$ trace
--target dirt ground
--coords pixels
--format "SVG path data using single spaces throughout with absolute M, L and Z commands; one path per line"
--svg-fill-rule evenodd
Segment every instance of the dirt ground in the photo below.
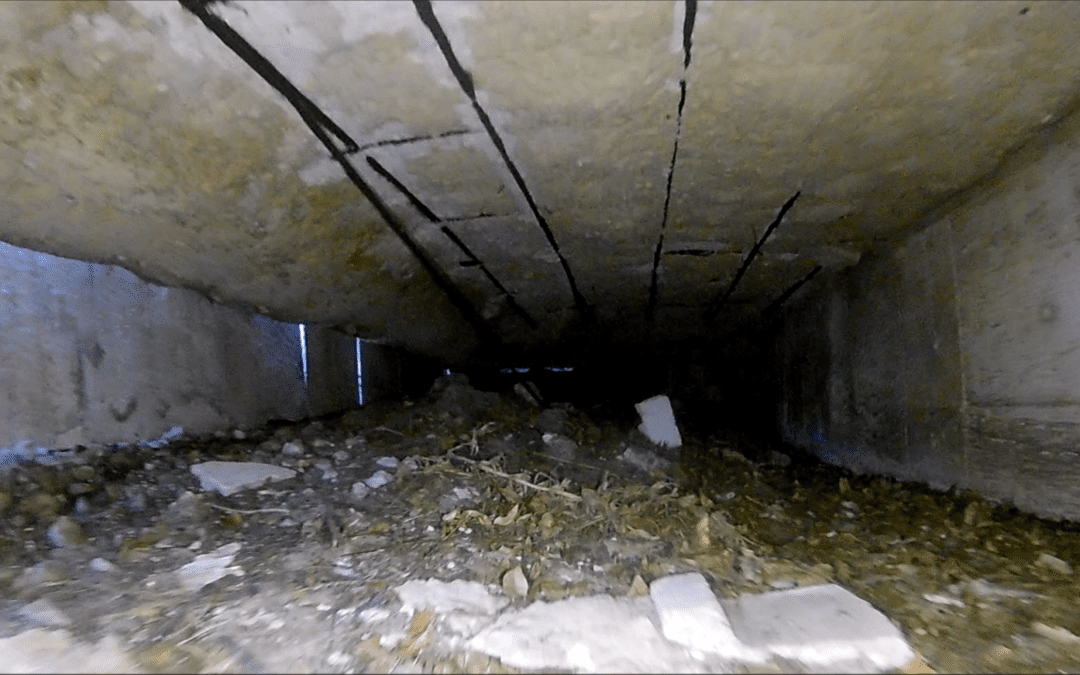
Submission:
M 680 451 L 655 447 L 632 424 L 560 403 L 543 409 L 509 394 L 476 391 L 458 377 L 443 379 L 421 400 L 369 406 L 336 417 L 200 437 L 182 435 L 160 449 L 135 445 L 59 452 L 50 463 L 23 462 L 0 473 L 0 670 L 139 670 L 150 672 L 515 672 L 496 659 L 471 650 L 430 610 L 405 614 L 395 588 L 410 580 L 475 581 L 500 589 L 513 605 L 590 595 L 641 596 L 658 576 L 699 570 L 721 598 L 833 581 L 873 604 L 897 625 L 924 662 L 911 672 L 1080 672 L 1080 584 L 1072 568 L 1080 559 L 1078 527 L 1030 516 L 967 493 L 948 493 L 828 467 L 797 451 L 732 434 L 686 439 Z M 296 470 L 295 477 L 224 495 L 204 489 L 190 467 L 209 461 L 260 462 Z

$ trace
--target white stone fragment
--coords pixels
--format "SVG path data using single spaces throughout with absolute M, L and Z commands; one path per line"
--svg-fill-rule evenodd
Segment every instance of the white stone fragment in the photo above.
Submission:
M 392 469 L 398 467 L 399 461 L 397 458 L 389 456 L 384 456 L 376 460 L 376 465 L 385 468 Z
M 519 611 L 507 611 L 468 642 L 469 648 L 499 658 L 503 664 L 529 671 L 565 671 L 598 673 L 725 672 L 694 660 L 684 649 L 665 640 L 656 627 L 648 598 L 617 598 L 602 596 L 576 597 L 550 603 L 539 601 Z
M 1073 571 L 1069 563 L 1059 558 L 1044 552 L 1039 555 L 1035 563 L 1038 566 L 1042 566 L 1064 575 L 1071 575 Z
M 89 565 L 92 570 L 99 572 L 116 572 L 118 569 L 112 562 L 100 557 L 95 557 L 89 561 Z
M 192 465 L 189 470 L 200 480 L 202 490 L 215 490 L 227 497 L 243 489 L 259 486 L 267 481 L 274 481 L 292 478 L 296 472 L 290 469 L 262 463 L 211 461 Z
M 513 388 L 513 391 L 526 402 L 534 406 L 539 406 L 540 402 L 534 397 L 524 385 L 520 383 L 516 383 Z
M 196 556 L 194 560 L 178 569 L 177 573 L 184 588 L 192 592 L 227 575 L 244 576 L 244 571 L 239 567 L 230 565 L 241 547 L 239 543 L 234 542 L 220 547 L 209 553 Z
M 369 488 L 376 489 L 390 482 L 393 478 L 390 474 L 383 470 L 379 470 L 363 481 Z
M 940 594 L 932 593 L 923 594 L 923 598 L 932 603 L 960 607 L 964 607 L 965 603 L 961 600 Z
M 47 532 L 47 538 L 51 545 L 59 548 L 76 546 L 87 541 L 87 537 L 78 523 L 73 519 L 67 516 L 60 516 L 50 527 Z
M 695 653 L 707 653 L 747 661 L 765 661 L 765 656 L 758 650 L 752 649 L 743 644 L 734 633 L 723 608 L 700 573 L 694 572 L 664 577 L 653 581 L 650 587 L 650 595 L 660 619 L 663 634 L 668 640 L 685 646 Z
M 505 573 L 502 580 L 502 585 L 504 593 L 509 597 L 514 598 L 522 598 L 527 595 L 529 588 L 529 583 L 520 566 L 516 566 L 511 570 Z
M 411 580 L 393 589 L 402 601 L 402 611 L 412 616 L 416 609 L 430 608 L 438 612 L 462 611 L 474 614 L 492 615 L 510 602 L 506 598 L 492 595 L 485 585 L 474 581 L 456 580 L 449 583 L 434 579 L 424 580 Z
M 1033 631 L 1038 634 L 1060 643 L 1073 646 L 1080 645 L 1080 637 L 1074 634 L 1070 631 L 1062 627 L 1053 627 L 1034 620 L 1031 624 Z
M 351 490 L 353 497 L 362 499 L 368 495 L 371 489 L 363 482 L 358 481 L 352 485 Z
M 915 656 L 899 629 L 869 603 L 833 583 L 756 595 L 747 595 L 724 603 L 735 633 L 744 644 L 770 652 L 776 656 L 797 661 L 812 672 L 878 672 L 904 668 Z
M 680 434 L 676 424 L 670 401 L 666 395 L 659 395 L 636 404 L 635 408 L 643 420 L 639 428 L 650 440 L 659 445 L 679 448 L 682 443 Z
M 966 586 L 969 591 L 980 598 L 997 598 L 1006 597 L 1028 599 L 1034 599 L 1040 597 L 1039 594 L 1034 592 L 1010 588 L 1005 586 L 993 584 L 982 579 L 972 579 L 967 582 Z M 958 595 L 961 591 L 960 586 L 954 584 L 949 587 L 950 592 Z
M 294 457 L 303 455 L 305 451 L 301 442 L 297 441 L 291 441 L 283 445 L 281 453 L 287 456 Z

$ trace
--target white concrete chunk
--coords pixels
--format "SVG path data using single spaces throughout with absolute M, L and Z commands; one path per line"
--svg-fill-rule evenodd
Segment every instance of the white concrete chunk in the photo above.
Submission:
M 1038 556 L 1035 565 L 1045 567 L 1064 575 L 1070 575 L 1074 572 L 1068 562 L 1044 552 Z
M 260 485 L 266 481 L 284 480 L 293 477 L 296 472 L 290 469 L 262 463 L 210 461 L 190 466 L 192 472 L 200 481 L 202 490 L 215 490 L 227 497 L 243 489 Z
M 182 566 L 177 571 L 180 581 L 184 588 L 193 592 L 227 575 L 244 576 L 244 571 L 239 567 L 231 564 L 241 547 L 239 543 L 234 542 L 222 546 L 207 554 L 197 555 L 193 561 Z
M 509 599 L 491 594 L 485 585 L 474 581 L 456 580 L 449 583 L 434 579 L 424 580 L 411 580 L 393 589 L 403 603 L 402 610 L 410 615 L 417 609 L 429 608 L 441 613 L 455 611 L 462 611 L 474 614 L 492 615 L 509 603 Z
M 603 595 L 590 597 L 576 597 L 550 603 L 539 601 L 519 611 L 503 613 L 494 624 L 483 629 L 468 643 L 470 648 L 499 658 L 503 664 L 516 668 L 537 671 L 566 670 L 595 673 L 710 672 L 708 665 L 694 660 L 683 649 L 665 640 L 654 623 L 648 598 L 619 598 Z
M 650 585 L 650 595 L 660 619 L 663 633 L 667 639 L 687 647 L 696 652 L 715 654 L 722 657 L 750 661 L 764 661 L 766 657 L 762 653 L 741 643 L 734 633 L 723 609 L 701 574 L 695 572 L 659 578 Z
M 681 447 L 681 436 L 677 427 L 670 401 L 666 395 L 659 395 L 636 404 L 635 408 L 643 420 L 639 428 L 648 438 L 659 445 L 674 447 Z
M 390 482 L 393 478 L 390 474 L 383 470 L 378 470 L 363 482 L 371 489 L 376 489 Z
M 735 634 L 745 645 L 766 650 L 777 656 L 798 661 L 814 672 L 878 672 L 902 668 L 915 657 L 899 629 L 869 603 L 834 583 L 756 595 L 747 595 L 724 603 Z

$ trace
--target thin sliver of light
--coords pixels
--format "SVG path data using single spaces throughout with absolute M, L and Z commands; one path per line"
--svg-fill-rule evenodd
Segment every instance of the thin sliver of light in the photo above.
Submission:
M 305 324 L 301 323 L 299 326 L 299 338 L 300 344 L 304 384 L 306 385 L 308 381 L 308 365 L 305 330 Z
M 356 339 L 356 357 L 358 404 L 362 406 L 364 404 L 362 372 L 361 351 L 361 342 L 359 338 Z

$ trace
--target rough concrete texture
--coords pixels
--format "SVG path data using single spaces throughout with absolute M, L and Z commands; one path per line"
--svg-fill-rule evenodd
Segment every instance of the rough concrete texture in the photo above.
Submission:
M 1080 5 L 1064 2 L 699 3 L 688 18 L 686 3 L 437 2 L 434 7 L 446 54 L 411 2 L 286 3 L 237 1 L 210 8 L 252 44 L 359 147 L 348 159 L 444 279 L 443 288 L 384 221 L 287 101 L 177 2 L 0 3 L 0 240 L 81 259 L 116 263 L 157 282 L 190 287 L 282 321 L 333 324 L 352 334 L 460 363 L 495 358 L 499 352 L 481 347 L 480 332 L 537 357 L 652 339 L 701 338 L 734 326 L 742 311 L 755 313 L 816 266 L 848 267 L 879 238 L 905 229 L 924 212 L 994 168 L 1005 154 L 1075 105 L 1080 77 Z M 796 189 L 802 197 L 738 287 L 722 324 L 702 322 L 702 310 L 722 293 L 752 244 Z M 455 305 L 444 290 L 447 281 L 461 294 Z M 643 323 L 652 296 L 655 322 Z
M 259 423 L 271 418 L 296 418 L 305 414 L 297 327 L 240 312 L 211 302 L 193 291 L 152 286 L 117 267 L 70 260 L 0 244 L 0 266 L 4 271 L 0 309 L 0 367 L 5 395 L 0 400 L 0 448 L 21 444 L 64 449 L 78 444 L 126 442 L 156 438 L 175 425 L 196 432 Z
M 857 468 L 886 472 L 939 486 L 958 485 L 1042 514 L 1080 518 L 1080 492 L 1076 450 L 1080 437 L 1080 303 L 1076 292 L 1080 276 L 1072 257 L 1080 252 L 1077 238 L 1080 210 L 1080 116 L 1073 115 L 1048 130 L 973 190 L 942 209 L 948 213 L 885 253 L 873 255 L 791 304 L 777 348 L 777 365 L 783 373 L 784 391 L 779 413 L 784 436 L 830 460 Z
M 870 603 L 835 583 L 818 585 L 755 595 L 744 595 L 721 603 L 731 622 L 735 636 L 749 648 L 758 648 L 797 662 L 809 672 L 836 673 L 875 672 L 902 669 L 909 664 L 915 656 L 900 630 Z

